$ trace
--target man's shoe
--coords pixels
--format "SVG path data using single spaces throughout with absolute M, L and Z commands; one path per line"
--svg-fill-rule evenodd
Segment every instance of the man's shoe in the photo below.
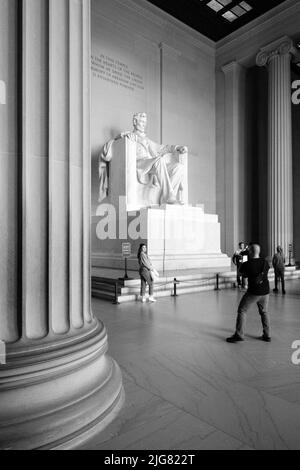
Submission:
M 227 342 L 230 343 L 235 343 L 244 341 L 244 339 L 240 337 L 240 336 L 235 333 L 234 335 L 226 339 Z
M 149 302 L 153 303 L 157 302 L 155 298 L 152 296 L 150 296 L 148 300 L 149 300 Z
M 140 300 L 143 304 L 144 303 L 146 302 L 146 297 L 142 297 L 141 295 Z
M 286 291 L 284 291 L 286 290 L 282 291 L 282 295 L 286 295 Z
M 278 289 L 273 289 L 274 294 L 275 293 L 278 293 Z
M 266 342 L 270 343 L 271 341 L 271 337 L 270 337 L 266 335 L 262 335 L 260 339 L 265 342 Z

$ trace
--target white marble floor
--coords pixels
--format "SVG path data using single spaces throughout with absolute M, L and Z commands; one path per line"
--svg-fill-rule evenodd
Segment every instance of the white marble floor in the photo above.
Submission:
M 114 306 L 102 300 L 93 300 L 94 313 L 107 325 L 109 339 L 109 354 L 116 359 L 122 370 L 126 397 L 124 408 L 114 422 L 102 433 L 85 445 L 82 449 L 120 450 L 249 449 L 300 449 L 300 367 L 292 364 L 292 343 L 300 338 L 300 280 L 287 283 L 287 296 L 271 295 L 270 310 L 272 317 L 272 344 L 263 343 L 257 339 L 261 333 L 259 316 L 254 308 L 248 313 L 246 342 L 232 345 L 225 342 L 225 338 L 232 333 L 235 320 L 237 303 L 242 294 L 235 290 L 202 293 L 174 298 L 163 298 L 153 305 L 137 303 Z

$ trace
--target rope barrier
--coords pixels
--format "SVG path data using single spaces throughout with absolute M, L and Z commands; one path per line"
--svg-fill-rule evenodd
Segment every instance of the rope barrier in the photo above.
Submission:
M 194 287 L 202 286 L 206 286 L 208 282 L 214 280 L 215 282 L 215 290 L 220 290 L 220 285 L 223 279 L 226 283 L 226 278 L 227 280 L 228 276 L 223 276 L 219 273 L 216 273 L 215 275 L 208 278 L 204 279 L 201 281 L 200 279 L 186 280 L 185 279 L 179 280 L 175 277 L 172 281 L 171 279 L 167 281 L 161 282 L 155 282 L 153 286 L 158 287 L 167 286 L 173 283 L 175 295 L 172 296 L 177 296 L 177 285 L 182 284 L 193 284 L 196 286 Z M 232 279 L 228 279 L 228 283 L 232 283 Z

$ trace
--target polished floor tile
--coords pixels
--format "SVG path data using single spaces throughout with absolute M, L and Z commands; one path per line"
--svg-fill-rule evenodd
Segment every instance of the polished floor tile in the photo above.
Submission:
M 197 448 L 203 450 L 213 448 L 217 445 L 221 449 L 244 449 L 245 445 L 240 441 L 220 431 L 196 418 L 157 396 L 148 392 L 132 383 L 125 380 L 124 386 L 127 399 L 123 410 L 115 421 L 100 435 L 81 449 L 114 450 L 152 450 L 156 449 L 181 450 Z
M 109 340 L 109 354 L 116 359 L 123 373 L 126 402 L 118 418 L 101 434 L 83 448 L 109 450 L 134 449 L 300 449 L 300 367 L 292 364 L 292 343 L 300 338 L 300 281 L 288 282 L 288 293 L 286 297 L 271 295 L 270 310 L 272 321 L 272 344 L 262 343 L 258 338 L 261 334 L 260 318 L 255 308 L 249 311 L 247 322 L 247 334 L 245 343 L 231 345 L 226 343 L 225 338 L 232 333 L 235 321 L 237 304 L 242 294 L 235 290 L 202 293 L 175 298 L 162 298 L 154 305 L 135 303 L 115 306 L 103 301 L 93 300 L 94 313 L 106 324 Z

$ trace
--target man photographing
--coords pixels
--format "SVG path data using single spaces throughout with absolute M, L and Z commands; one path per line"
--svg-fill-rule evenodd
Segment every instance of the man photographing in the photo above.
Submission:
M 236 330 L 233 336 L 227 338 L 227 342 L 234 343 L 244 341 L 244 331 L 246 320 L 246 316 L 247 312 L 252 305 L 257 304 L 258 309 L 261 319 L 263 330 L 262 340 L 266 342 L 271 342 L 270 331 L 270 322 L 268 312 L 268 308 L 270 288 L 268 279 L 269 263 L 264 259 L 260 258 L 260 246 L 256 244 L 252 244 L 249 248 L 249 260 L 240 267 L 240 273 L 244 278 L 248 278 L 248 289 L 241 301 L 238 308 L 238 314 L 236 322 Z

